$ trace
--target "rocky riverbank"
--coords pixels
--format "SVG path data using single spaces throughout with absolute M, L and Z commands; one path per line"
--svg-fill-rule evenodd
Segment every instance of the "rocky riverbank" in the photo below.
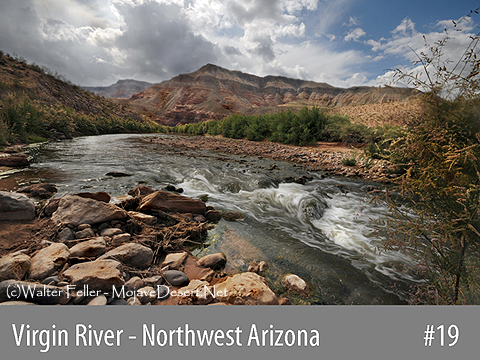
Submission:
M 0 305 L 20 304 L 63 305 L 161 305 L 211 304 L 238 305 L 244 304 L 265 305 L 289 304 L 288 299 L 277 297 L 263 276 L 268 264 L 253 262 L 247 272 L 227 276 L 222 270 L 228 261 L 224 254 L 217 253 L 197 258 L 188 251 L 189 244 L 201 244 L 206 237 L 207 231 L 222 219 L 236 221 L 241 218 L 240 214 L 228 212 L 222 214 L 199 200 L 182 196 L 179 189 L 156 190 L 140 184 L 114 205 L 108 193 L 80 193 L 59 198 L 52 197 L 56 189 L 52 184 L 36 184 L 17 193 L 0 191 L 0 237 L 2 241 L 0 264 Z M 294 274 L 284 274 L 281 286 L 297 296 L 308 296 L 309 288 L 303 280 Z M 45 199 L 44 205 L 40 207 L 27 195 Z
M 195 136 L 175 135 L 173 136 L 164 136 L 153 139 L 149 137 L 146 141 L 163 145 L 178 149 L 204 149 L 229 154 L 255 156 L 276 160 L 292 162 L 313 171 L 323 171 L 328 174 L 349 177 L 357 177 L 367 180 L 387 184 L 392 182 L 398 175 L 390 173 L 390 164 L 386 160 L 374 159 L 369 159 L 364 155 L 363 150 L 338 143 L 319 143 L 314 146 L 297 146 L 280 144 L 267 141 L 255 142 L 242 139 L 232 139 L 219 136 Z M 346 160 L 350 160 L 350 165 L 346 165 Z

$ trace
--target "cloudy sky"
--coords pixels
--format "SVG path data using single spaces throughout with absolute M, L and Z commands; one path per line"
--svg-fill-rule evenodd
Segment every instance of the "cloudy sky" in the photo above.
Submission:
M 442 37 L 444 29 L 480 5 L 479 1 L 467 0 L 246 0 L 240 1 L 230 0 L 0 0 L 0 50 L 10 54 L 15 54 L 64 75 L 78 85 L 110 85 L 120 79 L 131 78 L 158 83 L 179 74 L 194 71 L 209 62 L 233 70 L 239 70 L 261 76 L 280 75 L 329 83 L 334 86 L 379 85 L 391 81 L 391 69 L 398 67 L 411 68 L 415 56 L 411 49 L 421 51 L 424 44 L 424 35 L 431 44 Z M 446 50 L 454 59 L 468 43 L 470 35 L 479 32 L 480 17 L 473 17 L 451 41 Z

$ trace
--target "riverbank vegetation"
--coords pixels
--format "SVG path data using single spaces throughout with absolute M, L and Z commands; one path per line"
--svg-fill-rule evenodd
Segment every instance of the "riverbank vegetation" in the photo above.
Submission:
M 127 108 L 114 102 L 85 91 L 68 81 L 63 76 L 34 64 L 29 64 L 22 58 L 18 56 L 11 56 L 0 51 L 0 146 L 12 144 L 44 141 L 48 139 L 56 139 L 69 138 L 76 136 L 128 132 L 156 132 L 161 131 L 163 127 L 141 117 Z
M 411 72 L 396 71 L 397 80 L 426 92 L 423 114 L 408 124 L 405 134 L 394 141 L 389 148 L 390 158 L 403 173 L 402 182 L 398 189 L 402 195 L 400 202 L 389 199 L 397 219 L 392 226 L 395 230 L 387 247 L 416 250 L 420 258 L 419 273 L 427 281 L 412 290 L 411 302 L 418 304 L 480 304 L 480 113 L 479 82 L 480 60 L 477 47 L 480 35 L 470 36 L 471 41 L 457 62 L 447 59 L 445 54 L 450 39 L 461 30 L 462 22 L 454 22 L 452 28 L 446 31 L 445 38 L 432 45 L 425 44 L 425 52 L 418 54 L 417 68 Z M 469 14 L 478 14 L 478 9 Z M 406 200 L 410 206 L 404 206 Z
M 311 108 L 305 107 L 298 113 L 291 110 L 278 113 L 252 116 L 233 115 L 218 121 L 214 120 L 200 123 L 178 126 L 168 129 L 172 132 L 199 135 L 222 135 L 229 138 L 239 139 L 244 138 L 253 141 L 269 140 L 274 142 L 297 145 L 313 145 L 319 141 L 332 142 L 342 142 L 348 144 L 365 144 L 372 143 L 370 149 L 373 156 L 381 157 L 386 146 L 382 143 L 388 134 L 401 132 L 401 127 L 391 126 L 383 126 L 375 128 L 370 128 L 363 124 L 350 121 L 349 117 L 338 114 L 330 115 L 316 107 Z

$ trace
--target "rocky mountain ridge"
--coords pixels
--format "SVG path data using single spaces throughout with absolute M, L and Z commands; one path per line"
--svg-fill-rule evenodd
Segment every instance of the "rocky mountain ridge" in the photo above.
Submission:
M 208 64 L 193 73 L 179 75 L 169 80 L 152 86 L 140 93 L 133 95 L 130 99 L 120 101 L 129 105 L 138 112 L 145 114 L 154 120 L 162 124 L 171 126 L 222 118 L 235 113 L 245 115 L 268 113 L 314 105 L 321 107 L 330 108 L 370 104 L 380 104 L 401 101 L 408 101 L 415 98 L 418 92 L 412 89 L 388 87 L 367 87 L 337 88 L 327 84 L 278 76 L 271 76 L 261 77 L 237 71 L 231 71 L 212 64 Z

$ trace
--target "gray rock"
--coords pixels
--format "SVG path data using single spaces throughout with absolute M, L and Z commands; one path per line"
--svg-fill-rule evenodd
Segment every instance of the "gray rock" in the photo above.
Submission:
M 61 243 L 55 243 L 39 251 L 33 258 L 31 263 L 30 272 L 30 278 L 34 280 L 42 280 L 52 275 L 57 271 L 61 269 L 66 262 L 70 254 L 69 250 L 65 244 Z
M 22 253 L 17 252 L 0 258 L 0 281 L 8 280 L 10 279 L 21 280 L 29 270 L 31 265 L 31 259 L 29 256 Z
M 114 300 L 107 305 L 111 305 L 118 306 L 124 305 L 128 305 L 127 301 L 123 299 L 116 299 Z
M 0 191 L 0 221 L 8 221 L 27 220 L 31 220 L 35 218 L 35 205 L 33 201 L 23 194 Z
M 53 213 L 52 218 L 56 223 L 69 223 L 76 222 L 82 224 L 88 224 L 92 225 L 113 220 L 122 220 L 127 218 L 127 213 L 122 209 L 112 204 L 102 202 L 73 195 L 68 195 L 60 199 L 57 210 Z
M 137 297 L 139 301 L 143 304 L 147 304 L 147 303 L 155 301 L 157 298 L 157 294 L 156 289 L 152 288 L 154 287 L 147 286 L 137 290 Z
M 100 259 L 114 259 L 122 263 L 133 267 L 142 268 L 150 266 L 152 262 L 153 258 L 153 251 L 149 248 L 137 243 L 130 243 L 121 246 L 110 251 L 100 257 Z
M 150 286 L 155 288 L 159 285 L 163 285 L 165 281 L 164 280 L 162 276 L 158 275 L 156 276 L 154 276 L 146 278 L 143 279 L 143 284 L 144 282 L 145 286 Z
M 68 226 L 58 233 L 57 237 L 58 241 L 63 242 L 75 239 L 75 237 L 73 232 Z
M 12 280 L 7 280 L 0 283 L 0 302 L 3 302 L 12 300 L 12 288 L 17 291 L 15 298 L 14 300 L 32 302 L 41 305 L 50 305 L 65 304 L 69 302 L 70 298 L 65 289 L 60 287 L 29 282 Z
M 168 270 L 164 272 L 164 276 L 166 281 L 173 286 L 182 286 L 187 285 L 190 281 L 188 277 L 184 272 L 176 270 Z
M 121 229 L 117 228 L 108 228 L 101 231 L 101 236 L 107 236 L 112 237 L 119 234 L 122 234 L 123 232 Z
M 139 277 L 132 277 L 132 278 L 128 280 L 125 284 L 125 290 L 128 291 L 133 291 L 141 288 L 145 286 L 144 281 Z
M 107 248 L 106 243 L 103 237 L 97 237 L 97 238 L 87 241 L 82 242 L 74 246 L 70 250 L 70 258 L 82 258 L 84 257 L 91 258 L 99 256 L 105 253 Z
M 97 297 L 96 297 L 90 301 L 89 301 L 87 305 L 101 305 L 99 306 L 107 305 L 107 298 L 103 294 Z
M 132 297 L 127 300 L 127 305 L 135 306 L 142 305 L 142 303 L 137 299 L 139 298 L 133 297 Z
M 197 261 L 197 265 L 203 267 L 208 267 L 214 269 L 218 269 L 224 267 L 227 261 L 227 260 L 226 256 L 222 253 L 213 253 L 215 254 L 210 254 L 205 256 L 201 258 Z
M 64 278 L 68 280 L 70 284 L 75 285 L 77 290 L 83 289 L 83 287 L 88 285 L 89 289 L 100 290 L 105 292 L 112 291 L 112 287 L 114 286 L 118 289 L 124 284 L 123 271 L 123 267 L 120 262 L 112 260 L 97 260 L 95 261 L 73 265 L 64 272 Z
M 78 230 L 75 234 L 75 238 L 78 239 L 82 239 L 95 237 L 95 235 L 94 231 L 90 228 L 86 228 L 86 229 L 79 231 Z

